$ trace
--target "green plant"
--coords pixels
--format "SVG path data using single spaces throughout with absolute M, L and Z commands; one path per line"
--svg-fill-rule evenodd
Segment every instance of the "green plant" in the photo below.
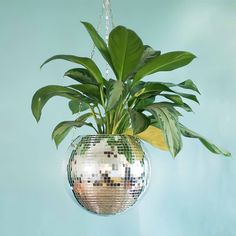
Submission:
M 193 94 L 179 92 L 175 90 L 177 87 L 199 93 L 197 86 L 190 79 L 178 84 L 158 82 L 144 82 L 143 77 L 162 71 L 170 71 L 184 66 L 190 63 L 195 57 L 192 53 L 181 51 L 170 52 L 162 54 L 149 46 L 143 45 L 142 41 L 135 32 L 122 26 L 118 26 L 112 30 L 109 36 L 108 46 L 90 23 L 82 22 L 92 39 L 95 45 L 111 68 L 115 75 L 115 79 L 106 80 L 92 59 L 85 57 L 79 57 L 72 55 L 57 55 L 50 58 L 43 63 L 41 67 L 52 60 L 61 59 L 81 65 L 83 68 L 74 68 L 69 70 L 64 74 L 78 83 L 67 86 L 49 85 L 38 90 L 34 95 L 32 101 L 32 111 L 36 121 L 40 120 L 42 109 L 49 99 L 55 96 L 60 96 L 69 99 L 69 107 L 73 114 L 81 115 L 73 121 L 63 121 L 56 126 L 52 134 L 52 137 L 58 146 L 73 127 L 80 127 L 85 125 L 92 128 L 99 134 L 133 134 L 158 147 L 165 150 L 169 150 L 174 158 L 182 148 L 182 143 L 181 136 L 199 139 L 205 147 L 214 153 L 230 156 L 230 153 L 221 149 L 208 141 L 198 134 L 190 130 L 180 123 L 179 118 L 182 114 L 176 109 L 181 108 L 188 112 L 192 111 L 191 107 L 182 99 L 190 100 L 198 103 L 197 97 Z M 94 118 L 94 123 L 88 122 L 88 118 Z

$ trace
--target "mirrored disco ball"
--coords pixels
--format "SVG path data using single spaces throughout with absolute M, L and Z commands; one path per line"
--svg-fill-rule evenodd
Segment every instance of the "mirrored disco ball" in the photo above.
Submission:
M 120 213 L 136 203 L 138 199 L 147 186 L 149 175 L 149 162 L 141 146 L 139 139 L 132 136 L 124 135 L 86 135 L 78 138 L 73 144 L 74 149 L 71 154 L 67 168 L 69 182 L 76 199 L 81 206 L 94 213 L 105 215 Z

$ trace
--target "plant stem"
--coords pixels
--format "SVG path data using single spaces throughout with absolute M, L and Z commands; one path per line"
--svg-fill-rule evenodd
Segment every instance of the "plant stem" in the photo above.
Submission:
M 115 126 L 112 130 L 112 133 L 117 131 L 118 128 L 121 122 L 121 121 L 125 115 L 124 110 L 125 110 L 125 106 L 127 103 L 127 99 L 124 99 L 117 107 L 115 114 L 114 120 Z
M 119 126 L 123 120 L 126 116 L 126 114 L 124 113 L 116 124 L 117 125 L 113 128 L 112 133 L 112 134 L 116 134 L 115 133 L 117 130 Z
M 103 86 L 100 86 L 100 93 L 102 105 L 104 109 L 105 110 L 106 110 L 105 107 L 104 95 L 103 92 L 104 94 L 103 90 Z
M 111 112 L 110 122 L 111 126 L 110 129 L 110 133 L 112 133 L 113 128 L 115 124 L 115 118 L 116 112 L 117 111 L 113 110 Z
M 95 113 L 94 108 L 94 107 L 90 105 L 90 108 L 92 112 L 94 118 L 97 125 L 97 126 L 99 133 L 102 133 L 102 130 L 100 124 L 99 126 L 99 122 Z
M 99 104 L 97 107 L 100 117 L 102 121 L 103 134 L 104 132 L 105 134 L 105 128 L 104 123 L 105 125 L 104 119 L 102 115 L 101 111 L 99 107 Z

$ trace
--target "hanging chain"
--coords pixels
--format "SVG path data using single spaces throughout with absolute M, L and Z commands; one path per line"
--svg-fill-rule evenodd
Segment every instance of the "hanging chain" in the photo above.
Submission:
M 108 42 L 110 30 L 110 1 L 108 0 L 103 0 L 103 4 L 105 9 L 105 39 L 107 46 L 108 44 Z M 106 67 L 105 72 L 106 76 L 106 80 L 108 80 L 109 72 L 109 67 L 108 63 L 106 63 Z
M 110 31 L 112 29 L 115 27 L 113 15 L 111 4 L 111 0 L 103 0 L 103 4 L 105 11 L 105 38 L 107 46 L 108 44 L 108 43 Z M 106 78 L 108 81 L 109 71 L 109 66 L 107 62 L 106 64 Z
M 115 28 L 114 18 L 112 9 L 111 0 L 110 1 L 110 9 L 109 7 L 110 12 L 110 16 L 112 27 L 112 29 Z
M 108 0 L 103 0 L 103 5 L 105 9 L 105 39 L 107 44 L 108 44 L 108 40 L 110 31 L 110 1 Z
M 105 14 L 105 41 L 108 46 L 108 42 L 110 31 L 110 29 L 112 29 L 115 27 L 113 15 L 111 4 L 111 0 L 102 0 L 102 11 L 99 17 L 99 20 L 97 28 L 97 32 L 100 32 L 102 23 L 102 20 L 104 16 L 104 12 Z M 105 72 L 105 78 L 108 79 L 109 73 L 109 67 L 108 63 L 106 63 Z M 91 54 L 91 59 L 93 59 L 95 52 L 95 45 L 93 45 L 93 48 Z
M 102 6 L 101 15 L 100 13 L 97 26 L 96 30 L 97 28 L 97 32 L 100 32 L 102 23 L 102 21 L 104 14 L 104 6 Z M 91 54 L 91 59 L 93 59 L 95 52 L 95 47 L 96 49 L 95 44 L 93 44 L 93 46 Z
M 105 12 L 105 39 L 107 46 L 108 44 L 109 35 L 110 31 L 110 27 L 111 29 L 115 28 L 114 19 L 111 4 L 111 0 L 102 0 L 102 10 L 100 16 L 99 14 L 99 18 L 96 30 L 97 30 L 98 33 L 100 33 L 102 24 L 103 17 Z M 93 59 L 93 58 L 95 54 L 95 50 L 96 48 L 94 44 L 93 45 L 93 46 L 90 58 Z M 111 24 L 111 28 L 110 26 Z
M 115 28 L 114 20 L 113 15 L 111 4 L 111 0 L 102 0 L 102 8 L 101 12 L 99 16 L 97 27 L 96 29 L 98 33 L 101 31 L 102 22 L 103 20 L 104 14 L 105 12 L 105 41 L 108 46 L 109 35 L 111 29 Z M 74 139 L 77 128 L 75 127 L 73 128 L 72 137 L 72 141 L 70 147 L 74 148 Z M 96 48 L 94 43 L 93 46 L 91 53 L 90 58 L 93 59 L 95 54 L 95 50 Z M 108 79 L 109 73 L 109 66 L 107 62 L 106 64 L 106 70 L 105 68 L 106 79 Z

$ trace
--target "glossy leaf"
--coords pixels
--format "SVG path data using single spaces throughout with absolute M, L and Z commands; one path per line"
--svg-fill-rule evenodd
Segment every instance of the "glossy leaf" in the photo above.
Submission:
M 54 129 L 52 133 L 52 138 L 55 142 L 56 146 L 58 147 L 58 146 L 63 140 L 67 135 L 73 127 L 80 127 L 87 124 L 84 122 L 90 117 L 92 116 L 92 113 L 88 113 L 81 116 L 77 119 L 74 121 L 64 121 L 58 124 Z
M 175 107 L 179 107 L 183 109 L 188 112 L 193 112 L 192 108 L 187 104 L 186 103 L 180 104 L 175 103 L 173 104 Z
M 70 85 L 69 87 L 77 90 L 84 94 L 90 98 L 95 99 L 99 102 L 101 102 L 100 91 L 98 86 L 91 84 L 73 84 L 75 85 Z
M 134 69 L 137 65 L 143 53 L 144 48 L 141 40 L 134 31 L 128 29 L 122 26 L 118 26 L 112 30 L 109 36 L 109 49 L 112 60 L 112 63 L 116 72 L 117 78 L 119 80 L 126 80 L 128 76 Z
M 183 136 L 190 138 L 195 138 L 199 139 L 199 140 L 207 149 L 216 154 L 221 154 L 225 156 L 231 156 L 231 153 L 223 149 L 218 147 L 214 144 L 210 142 L 206 139 L 200 135 L 184 126 L 185 125 L 180 124 L 180 130 Z
M 144 45 L 144 50 L 142 55 L 139 61 L 139 62 L 128 78 L 128 79 L 132 79 L 135 75 L 139 69 L 140 69 L 149 61 L 155 57 L 159 56 L 162 53 L 159 51 L 155 51 L 154 49 L 147 45 Z
M 137 101 L 135 106 L 134 109 L 138 111 L 141 110 L 145 109 L 146 107 L 154 103 L 155 99 L 155 96 L 152 97 L 144 99 L 141 99 Z
M 179 95 L 171 94 L 161 94 L 161 96 L 163 96 L 168 99 L 179 105 L 183 105 L 183 101 L 181 97 Z
M 53 131 L 52 138 L 53 138 L 56 145 L 58 148 L 58 146 L 68 134 L 73 127 L 75 126 L 75 122 L 73 121 L 66 121 L 62 122 L 57 125 Z
M 94 43 L 94 44 L 100 52 L 101 54 L 114 71 L 115 72 L 112 61 L 111 56 L 109 52 L 108 48 L 105 42 L 102 37 L 98 34 L 96 30 L 93 26 L 93 25 L 87 22 L 81 22 L 85 27 Z
M 139 69 L 149 61 L 153 59 L 154 58 L 155 58 L 161 54 L 161 51 L 157 51 L 153 49 L 153 48 L 148 45 L 144 45 L 144 50 L 139 62 L 139 63 L 136 68 L 137 69 Z
M 142 132 L 146 129 L 147 129 L 150 123 L 150 122 L 147 116 L 134 110 L 130 110 L 129 113 L 130 113 L 130 117 L 132 126 L 133 132 L 135 135 Z
M 200 93 L 197 87 L 192 80 L 188 79 L 190 80 L 186 80 L 178 84 L 172 83 L 161 83 L 169 87 L 176 87 L 174 86 L 180 87 L 185 89 L 189 89 L 194 91 L 200 94 Z
M 144 100 L 155 97 L 155 96 L 159 95 L 164 91 L 171 92 L 171 90 L 170 88 L 160 83 L 151 82 L 147 82 L 139 81 L 131 90 L 131 92 L 130 92 L 132 96 L 131 97 L 129 100 L 128 105 L 131 106 L 135 100 Z
M 107 111 L 108 111 L 115 107 L 119 100 L 120 100 L 124 90 L 124 85 L 122 81 L 118 80 L 117 80 L 113 82 L 110 91 L 107 104 Z
M 134 94 L 134 97 L 138 97 L 145 94 L 151 94 L 152 91 L 153 95 L 157 95 L 164 91 L 167 92 L 172 92 L 172 90 L 168 87 L 160 83 L 152 82 L 147 82 L 141 86 L 139 91 Z
M 100 84 L 104 83 L 103 82 L 103 78 L 101 73 L 97 66 L 93 61 L 92 59 L 85 57 L 79 57 L 72 55 L 55 55 L 47 60 L 42 64 L 40 68 L 41 68 L 46 64 L 51 61 L 54 60 L 60 59 L 65 60 L 79 64 L 85 67 L 97 81 Z
M 187 104 L 183 102 L 182 98 L 178 95 L 168 94 L 161 94 L 161 96 L 163 96 L 170 100 L 174 102 L 172 105 L 178 107 L 182 108 L 186 111 L 189 112 L 193 112 L 192 108 Z
M 178 84 L 179 87 L 186 89 L 190 89 L 194 91 L 195 91 L 200 94 L 200 93 L 197 87 L 193 82 L 193 81 L 189 79 L 190 80 L 187 80 L 183 82 Z
M 62 86 L 54 85 L 50 85 L 37 90 L 32 99 L 32 103 L 31 106 L 32 112 L 36 120 L 39 121 L 41 116 L 41 112 L 44 106 L 50 98 L 54 97 L 55 96 L 59 96 L 64 97 L 70 99 L 81 99 L 82 97 L 78 92 L 70 88 L 69 88 Z
M 199 104 L 199 102 L 196 96 L 192 94 L 182 93 L 178 93 L 180 92 L 172 91 L 175 93 L 185 98 L 193 101 Z
M 160 95 L 163 92 L 170 92 L 175 94 L 180 95 L 180 96 L 193 101 L 199 103 L 199 102 L 196 96 L 192 94 L 182 93 L 175 91 L 169 88 L 169 87 L 162 83 L 154 82 L 145 82 L 147 83 L 143 84 L 143 88 L 139 90 L 139 91 L 134 94 L 135 97 L 139 97 L 143 99 L 147 98 L 148 97 Z
M 175 103 L 167 102 L 160 102 L 153 104 L 153 105 L 160 108 L 164 108 L 166 109 L 171 113 L 177 117 L 180 116 L 182 116 L 182 114 L 178 111 L 175 109 Z
M 135 76 L 135 81 L 137 82 L 138 81 L 145 76 L 155 73 L 159 71 L 170 71 L 184 66 L 190 63 L 195 57 L 196 56 L 191 53 L 182 51 L 174 51 L 176 52 L 171 52 L 163 54 L 159 56 L 159 55 L 154 58 L 147 63 L 139 70 Z
M 67 76 L 71 78 L 80 83 L 85 84 L 93 84 L 97 85 L 98 84 L 95 78 L 91 75 L 87 69 L 81 68 L 73 68 L 75 69 L 71 69 L 67 71 L 64 75 L 65 76 Z
M 154 116 L 160 125 L 165 137 L 165 142 L 166 142 L 171 153 L 174 158 L 178 153 L 181 150 L 182 146 L 181 134 L 179 128 L 178 120 L 177 116 L 166 107 L 164 106 L 160 106 L 160 104 L 154 104 L 147 107 L 147 111 L 151 112 Z
M 69 107 L 72 113 L 72 114 L 76 114 L 77 113 L 82 112 L 90 108 L 90 106 L 86 103 L 82 101 L 78 100 L 71 100 L 69 103 Z

